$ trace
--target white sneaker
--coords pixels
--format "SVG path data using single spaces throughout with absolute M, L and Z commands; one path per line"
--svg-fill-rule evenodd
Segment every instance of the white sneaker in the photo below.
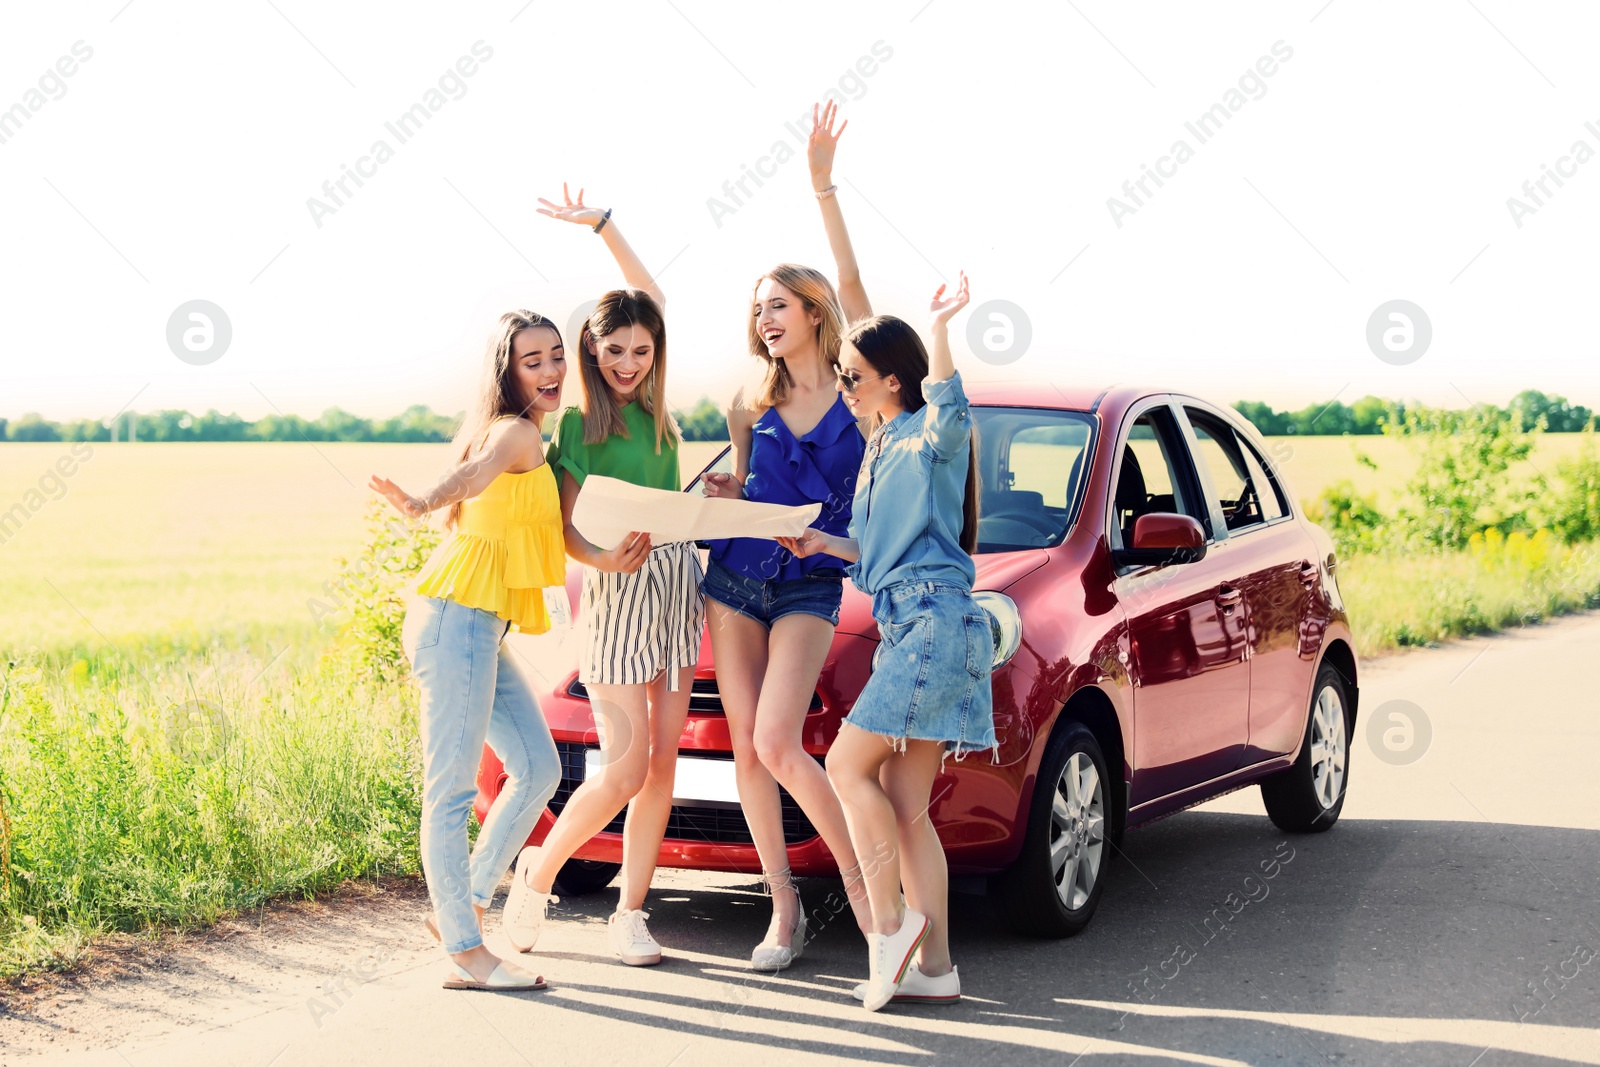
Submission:
M 891 1001 L 912 962 L 913 957 L 929 930 L 930 924 L 926 916 L 907 906 L 899 931 L 891 935 L 869 934 L 869 977 L 863 999 L 864 1005 L 869 1011 L 876 1011 Z
M 503 913 L 502 923 L 508 939 L 514 948 L 521 953 L 531 952 L 539 937 L 546 915 L 549 903 L 559 903 L 559 897 L 553 894 L 540 893 L 531 889 L 525 878 L 534 860 L 529 854 L 538 852 L 537 847 L 529 846 L 520 852 Z
M 956 967 L 946 975 L 931 977 L 924 975 L 914 960 L 908 968 L 892 999 L 893 1003 L 915 1003 L 948 1005 L 957 1003 L 961 1000 L 960 983 Z M 865 1000 L 868 983 L 861 983 L 854 987 L 853 994 L 856 1000 Z
M 610 942 L 612 949 L 624 963 L 633 966 L 646 966 L 659 964 L 661 960 L 661 947 L 649 932 L 646 923 L 649 915 L 641 909 L 631 910 L 620 910 L 613 913 L 608 920 Z

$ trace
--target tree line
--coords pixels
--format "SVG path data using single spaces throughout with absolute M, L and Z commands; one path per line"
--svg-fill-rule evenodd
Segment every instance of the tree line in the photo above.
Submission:
M 434 443 L 450 441 L 463 415 L 439 415 L 425 405 L 415 405 L 388 419 L 367 419 L 334 407 L 313 420 L 297 415 L 270 414 L 254 421 L 212 410 L 198 416 L 182 410 L 127 413 L 116 421 L 117 440 L 133 439 L 140 441 L 283 441 Z M 1243 400 L 1233 404 L 1264 436 L 1376 434 L 1405 422 L 1408 410 L 1420 409 L 1420 405 L 1368 396 L 1347 404 L 1337 400 L 1309 405 L 1297 411 L 1279 411 L 1262 402 Z M 1541 427 L 1547 432 L 1577 432 L 1597 423 L 1593 410 L 1531 388 L 1518 394 L 1505 406 L 1475 405 L 1490 414 L 1502 414 L 1523 433 Z M 0 442 L 112 441 L 112 420 L 78 419 L 55 423 L 31 412 L 11 421 L 0 417 Z M 674 412 L 686 441 L 718 441 L 728 439 L 723 408 L 706 396 L 691 407 Z
M 1385 425 L 1400 426 L 1406 422 L 1408 410 L 1429 410 L 1418 404 L 1384 399 L 1369 395 L 1347 405 L 1337 400 L 1322 404 L 1311 404 L 1297 411 L 1279 411 L 1264 403 L 1256 401 L 1236 401 L 1232 406 L 1253 423 L 1263 436 L 1348 435 L 1383 434 Z M 1572 404 L 1565 398 L 1529 388 L 1517 394 L 1507 405 L 1477 404 L 1472 406 L 1490 415 L 1503 415 L 1520 432 L 1531 432 L 1541 426 L 1547 432 L 1579 432 L 1596 423 L 1595 413 L 1585 406 Z
M 296 415 L 269 414 L 253 421 L 212 410 L 197 416 L 183 410 L 125 413 L 116 420 L 79 419 L 56 422 L 31 413 L 12 420 L 0 417 L 0 442 L 102 442 L 135 440 L 141 442 L 270 442 L 293 441 L 336 442 L 440 443 L 450 441 L 464 416 L 438 414 L 425 405 L 413 405 L 397 416 L 385 419 L 366 419 L 335 407 L 312 419 Z M 714 441 L 727 439 L 726 424 L 722 409 L 707 397 L 691 408 L 674 412 L 686 441 Z M 546 432 L 555 426 L 551 418 Z

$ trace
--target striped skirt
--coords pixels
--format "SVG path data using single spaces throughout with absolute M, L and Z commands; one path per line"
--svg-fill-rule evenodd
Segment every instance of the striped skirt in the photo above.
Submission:
M 585 684 L 646 684 L 666 669 L 670 690 L 678 690 L 677 668 L 697 664 L 704 623 L 704 610 L 701 588 L 703 572 L 694 542 L 674 542 L 653 547 L 640 569 L 632 574 L 605 572 L 585 567 L 581 595 L 579 680 Z

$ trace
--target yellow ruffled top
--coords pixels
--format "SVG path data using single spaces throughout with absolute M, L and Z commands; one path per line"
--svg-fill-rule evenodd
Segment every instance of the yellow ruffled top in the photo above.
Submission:
M 550 622 L 542 592 L 545 587 L 564 585 L 566 565 L 562 517 L 556 481 L 549 462 L 528 472 L 499 474 L 479 495 L 463 502 L 455 530 L 424 565 L 417 584 L 418 594 L 449 599 L 468 607 L 490 611 L 511 622 L 514 630 L 535 635 L 549 630 Z

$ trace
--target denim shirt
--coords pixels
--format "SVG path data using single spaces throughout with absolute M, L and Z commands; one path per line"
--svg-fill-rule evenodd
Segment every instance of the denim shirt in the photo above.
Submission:
M 857 483 L 848 534 L 859 542 L 860 558 L 846 570 L 856 588 L 869 595 L 905 581 L 938 581 L 959 584 L 970 590 L 975 577 L 974 559 L 960 546 L 965 488 L 970 459 L 971 415 L 958 373 L 945 381 L 921 383 L 926 406 L 914 412 L 903 412 L 879 428 L 869 442 Z

